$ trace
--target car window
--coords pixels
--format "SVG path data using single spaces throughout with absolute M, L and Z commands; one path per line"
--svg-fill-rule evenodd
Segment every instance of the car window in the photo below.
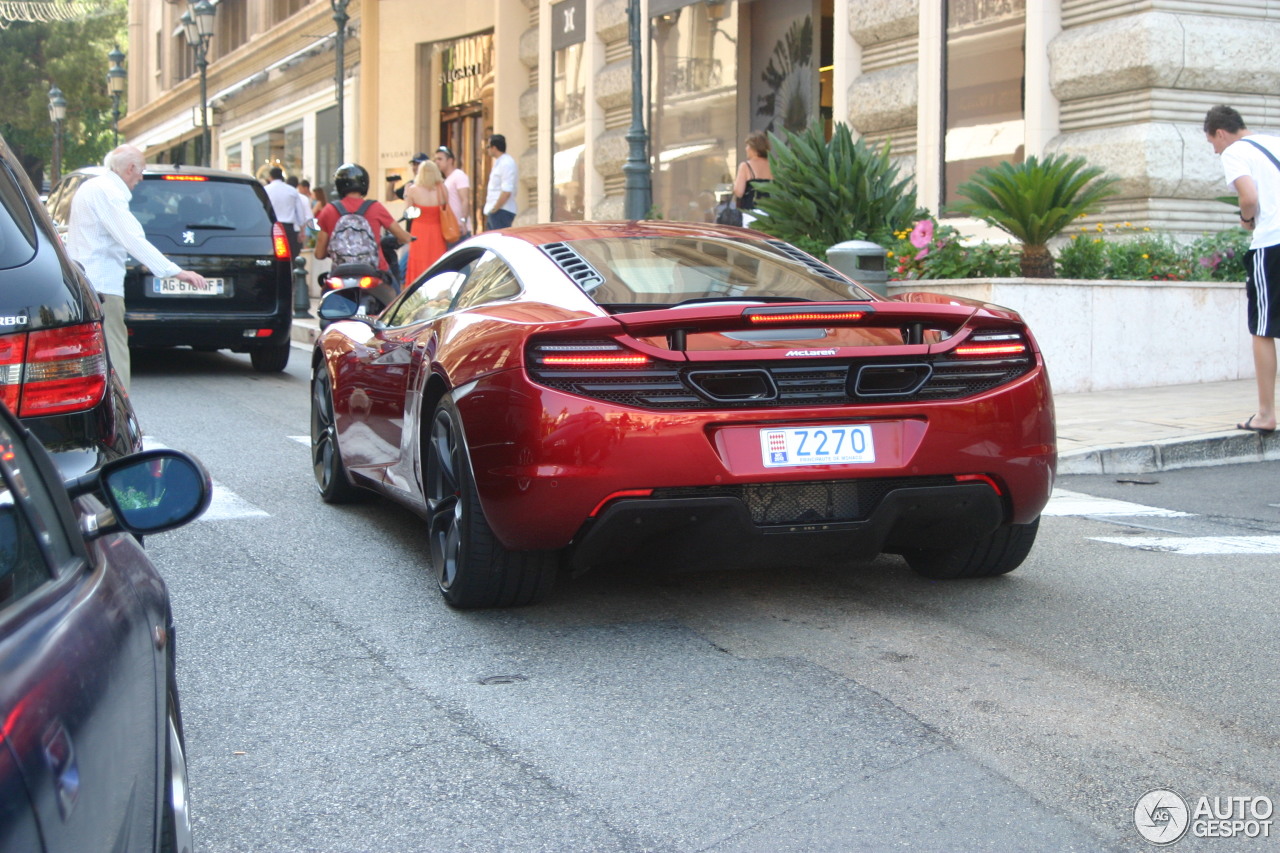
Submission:
M 429 277 L 421 283 L 401 301 L 387 321 L 388 326 L 402 326 L 429 321 L 446 312 L 459 288 L 466 279 L 466 271 L 447 270 Z
M 14 268 L 28 263 L 35 256 L 36 242 L 35 224 L 17 178 L 13 173 L 7 162 L 0 161 L 0 242 L 0 269 Z
M 476 264 L 474 270 L 455 299 L 451 310 L 460 310 L 495 300 L 513 297 L 520 293 L 519 281 L 505 261 L 491 253 L 487 253 Z
M 599 273 L 603 282 L 589 292 L 597 304 L 672 304 L 692 299 L 750 299 L 754 297 L 778 297 L 816 301 L 838 301 L 862 294 L 860 290 L 819 275 L 803 263 L 763 243 L 752 241 L 733 241 L 722 238 L 663 237 L 657 238 L 608 238 L 571 241 L 570 245 Z
M 271 223 L 264 204 L 250 184 L 238 181 L 202 180 L 203 176 L 180 174 L 146 178 L 134 189 L 129 208 L 148 232 L 178 231 L 194 228 L 238 231 L 259 234 L 270 232 Z

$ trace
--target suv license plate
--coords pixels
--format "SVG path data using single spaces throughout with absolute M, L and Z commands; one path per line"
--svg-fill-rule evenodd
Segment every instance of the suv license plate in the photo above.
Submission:
M 152 294 L 158 296 L 221 296 L 230 295 L 226 280 L 221 278 L 206 278 L 206 287 L 199 288 L 185 281 L 175 278 L 153 279 Z
M 760 436 L 764 467 L 783 467 L 874 463 L 875 455 L 871 425 L 864 424 L 793 428 L 761 428 Z

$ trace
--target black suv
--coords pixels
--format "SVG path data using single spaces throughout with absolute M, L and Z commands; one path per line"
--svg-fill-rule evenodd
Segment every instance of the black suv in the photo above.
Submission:
M 57 233 L 34 188 L 5 141 L 0 136 L 0 397 L 51 451 L 64 477 L 78 476 L 112 459 L 141 449 L 141 432 L 125 391 L 109 365 L 102 325 L 101 301 L 76 264 L 69 260 Z
M 210 169 L 149 164 L 133 193 L 129 208 L 141 223 L 149 241 L 181 267 L 201 273 L 210 286 L 200 291 L 177 279 L 157 279 L 135 262 L 129 263 L 125 280 L 126 321 L 132 347 L 190 346 L 195 349 L 249 352 L 254 368 L 265 373 L 283 371 L 289 359 L 292 316 L 291 250 L 283 226 L 275 222 L 274 212 L 262 185 L 249 175 Z M 46 204 L 56 223 L 68 223 L 72 197 L 84 182 L 104 172 L 100 166 L 70 172 L 52 191 Z

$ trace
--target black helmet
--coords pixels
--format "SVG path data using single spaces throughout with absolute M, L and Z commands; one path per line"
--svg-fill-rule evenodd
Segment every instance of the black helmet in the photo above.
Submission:
M 369 188 L 370 180 L 368 172 L 360 165 L 352 163 L 347 163 L 338 167 L 334 174 L 333 184 L 339 198 L 344 197 L 352 192 L 357 192 L 361 195 L 367 195 Z

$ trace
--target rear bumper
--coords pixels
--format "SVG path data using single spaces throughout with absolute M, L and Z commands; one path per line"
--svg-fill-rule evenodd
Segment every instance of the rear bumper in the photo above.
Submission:
M 865 518 L 777 524 L 757 524 L 746 500 L 728 495 L 669 499 L 620 499 L 610 504 L 585 527 L 569 553 L 570 565 L 575 573 L 608 565 L 636 562 L 683 570 L 706 568 L 752 568 L 873 556 L 928 542 L 933 548 L 959 545 L 994 531 L 1007 517 L 1001 498 L 986 484 L 957 484 L 948 486 L 897 487 L 882 497 Z
M 190 346 L 200 348 L 245 350 L 263 346 L 277 346 L 289 340 L 292 322 L 292 310 L 266 314 L 256 313 L 163 313 L 127 311 L 125 320 L 129 331 L 131 345 L 142 347 Z M 263 330 L 269 330 L 269 334 L 259 334 Z

